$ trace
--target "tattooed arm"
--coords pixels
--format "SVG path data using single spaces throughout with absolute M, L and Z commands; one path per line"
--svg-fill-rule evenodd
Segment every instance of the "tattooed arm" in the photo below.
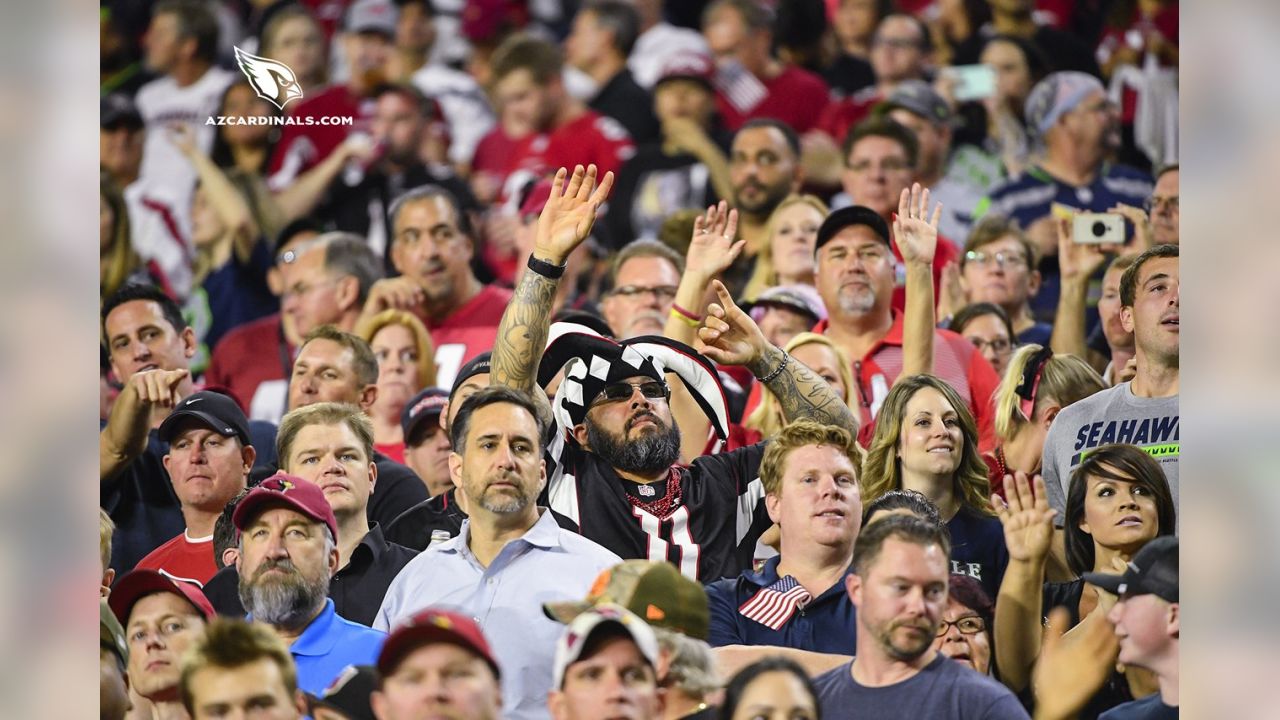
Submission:
M 517 287 L 511 303 L 505 311 L 495 339 L 491 368 L 491 382 L 529 392 L 535 390 L 538 362 L 546 346 L 553 302 L 559 282 L 532 271 L 525 271 Z M 556 173 L 550 196 L 538 220 L 533 253 L 535 259 L 554 266 L 563 266 L 570 254 L 590 233 L 597 211 L 607 197 L 614 179 L 610 171 L 596 187 L 596 167 L 592 164 L 585 170 L 578 165 L 566 184 L 567 169 L 562 168 Z
M 758 378 L 767 378 L 766 385 L 778 400 L 784 417 L 788 422 L 803 418 L 820 423 L 839 426 L 856 436 L 858 431 L 858 419 L 824 379 L 774 345 L 769 344 L 754 321 L 734 303 L 725 286 L 718 280 L 713 283 L 720 302 L 709 305 L 704 326 L 697 331 L 703 344 L 702 352 L 713 361 L 723 364 L 744 365 Z

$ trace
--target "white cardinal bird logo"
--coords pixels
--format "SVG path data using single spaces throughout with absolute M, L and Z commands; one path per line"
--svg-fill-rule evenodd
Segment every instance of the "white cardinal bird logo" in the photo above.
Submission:
M 238 64 L 258 96 L 270 102 L 282 110 L 288 102 L 303 97 L 303 92 L 292 69 L 286 65 L 274 60 L 250 54 L 237 47 L 233 47 Z

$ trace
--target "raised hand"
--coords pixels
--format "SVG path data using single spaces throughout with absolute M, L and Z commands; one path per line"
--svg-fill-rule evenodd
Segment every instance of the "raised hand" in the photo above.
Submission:
M 1039 474 L 1034 477 L 1034 497 L 1026 473 L 1019 471 L 1012 475 L 1006 475 L 1004 483 L 1007 501 L 1001 499 L 999 495 L 993 494 L 991 501 L 1004 530 L 1006 546 L 1011 560 L 1026 562 L 1043 561 L 1048 554 L 1053 534 L 1053 519 L 1057 512 L 1049 507 L 1043 479 Z
M 550 196 L 538 220 L 534 245 L 534 257 L 555 264 L 563 264 L 571 252 L 588 237 L 600 207 L 606 200 L 613 183 L 613 172 L 608 172 L 600 183 L 596 185 L 596 167 L 593 163 L 584 170 L 582 166 L 576 166 L 566 185 L 567 169 L 561 168 L 555 175 Z
M 894 237 L 905 262 L 931 265 L 936 251 L 938 234 L 938 226 L 942 207 L 939 202 L 934 208 L 931 219 L 928 219 L 929 189 L 921 189 L 920 183 L 914 183 L 909 190 L 904 188 L 900 196 L 899 208 L 894 220 Z
M 724 365 L 750 365 L 758 361 L 770 345 L 755 322 L 733 302 L 732 297 L 721 281 L 715 280 L 713 285 L 718 301 L 709 305 L 703 327 L 698 329 L 698 337 L 703 344 L 702 353 L 715 362 Z
M 1047 628 L 1043 636 L 1041 651 L 1033 672 L 1033 683 L 1037 704 L 1035 717 L 1039 720 L 1052 720 L 1074 718 L 1103 685 L 1110 673 L 1115 644 L 1113 631 L 1109 623 L 1096 623 L 1079 627 L 1068 635 L 1069 613 L 1065 608 L 1059 607 L 1050 611 Z
M 177 389 L 182 380 L 189 375 L 189 371 L 185 369 L 168 370 L 156 369 L 136 373 L 128 380 L 128 385 L 137 395 L 140 401 L 145 405 L 171 408 L 175 406 L 180 399 Z
M 192 129 L 185 124 L 179 123 L 172 123 L 165 128 L 165 135 L 169 142 L 175 146 L 183 155 L 189 157 L 199 152 L 197 147 L 195 135 Z
M 1118 203 L 1107 211 L 1120 214 L 1134 226 L 1135 232 L 1133 239 L 1129 247 L 1131 252 L 1138 253 L 1142 252 L 1153 246 L 1153 235 L 1149 216 L 1145 210 L 1122 203 Z
M 730 210 L 726 202 L 722 200 L 717 206 L 710 206 L 704 215 L 695 218 L 693 234 L 686 258 L 686 271 L 694 274 L 706 280 L 716 277 L 730 267 L 745 246 L 745 240 L 734 241 L 738 219 L 738 211 L 734 209 Z
M 1064 218 L 1055 218 L 1055 225 L 1057 240 L 1060 276 L 1064 284 L 1073 281 L 1082 282 L 1087 281 L 1107 259 L 1099 245 L 1074 242 L 1072 236 L 1072 220 Z

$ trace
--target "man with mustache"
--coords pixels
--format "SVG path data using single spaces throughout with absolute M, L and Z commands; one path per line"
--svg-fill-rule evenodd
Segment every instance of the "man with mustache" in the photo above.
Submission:
M 775 393 L 787 420 L 806 417 L 856 433 L 857 420 L 824 380 L 768 342 L 749 316 L 736 306 L 723 283 L 714 283 L 718 297 L 699 332 L 705 356 L 675 341 L 616 342 L 580 331 L 560 333 L 549 347 L 550 307 L 566 258 L 588 236 L 595 213 L 613 185 L 611 172 L 595 187 L 596 168 L 577 167 L 571 177 L 561 168 L 541 217 L 533 251 L 513 302 L 504 315 L 493 352 L 491 382 L 529 393 L 539 384 L 546 386 L 563 367 L 565 377 L 557 396 L 557 432 L 547 452 L 549 505 L 590 538 L 628 559 L 671 560 L 688 577 L 704 581 L 737 574 L 751 562 L 757 539 L 769 523 L 763 508 L 764 490 L 757 476 L 764 444 L 697 458 L 688 466 L 678 465 L 682 432 L 673 418 L 666 370 L 677 374 L 724 439 L 728 414 L 712 362 L 746 366 Z
M 466 496 L 469 516 L 457 537 L 431 546 L 407 565 L 391 584 L 373 627 L 387 631 L 429 605 L 451 606 L 473 617 L 490 638 L 498 666 L 522 670 L 503 678 L 503 716 L 519 720 L 548 717 L 545 700 L 552 685 L 553 651 L 562 626 L 542 613 L 543 602 L 576 600 L 585 595 L 601 571 L 620 562 L 615 554 L 574 532 L 560 528 L 549 509 L 537 507 L 536 499 L 547 481 L 543 450 L 549 422 L 546 409 L 525 393 L 501 386 L 483 388 L 464 400 L 450 426 L 453 453 L 449 460 L 455 483 Z
M 206 624 L 214 618 L 214 609 L 196 584 L 177 580 L 154 570 L 135 570 L 120 579 L 108 600 L 110 607 L 125 629 L 125 636 L 129 649 L 128 673 L 132 690 L 151 704 L 153 717 L 159 720 L 188 720 L 179 696 L 180 662 L 187 649 L 196 643 L 203 634 Z
M 950 540 L 943 527 L 910 515 L 894 515 L 869 524 L 860 534 L 853 553 L 853 572 L 845 578 L 845 588 L 857 611 L 857 635 L 855 659 L 815 678 L 814 683 L 823 716 L 841 717 L 855 707 L 859 718 L 981 718 L 985 720 L 1026 719 L 1028 715 L 1012 692 L 991 678 L 979 674 L 931 648 L 948 599 Z
M 268 625 L 288 645 L 297 667 L 299 689 L 319 695 L 348 664 L 373 664 L 385 638 L 385 634 L 339 616 L 328 594 L 331 577 L 339 568 L 338 529 L 335 515 L 320 487 L 300 477 L 278 472 L 250 491 L 235 509 L 232 522 L 240 532 L 236 568 L 240 575 L 239 597 L 251 620 Z
M 746 240 L 746 253 L 749 258 L 767 249 L 767 222 L 774 209 L 790 194 L 799 191 L 804 177 L 801 161 L 800 139 L 792 127 L 778 120 L 766 118 L 748 120 L 734 135 L 729 158 L 730 183 L 733 189 L 732 206 L 738 210 L 739 218 L 738 230 L 742 239 Z

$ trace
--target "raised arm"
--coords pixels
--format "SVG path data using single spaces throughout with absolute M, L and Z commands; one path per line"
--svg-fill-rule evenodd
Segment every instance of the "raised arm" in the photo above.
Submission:
M 934 332 L 936 326 L 932 270 L 937 244 L 938 226 L 942 207 L 940 203 L 935 206 L 931 220 L 927 219 L 930 192 L 915 182 L 909 190 L 904 188 L 901 194 L 898 212 L 894 219 L 894 236 L 906 266 L 906 284 L 903 339 L 903 366 L 900 377 L 932 373 Z
M 499 326 L 493 349 L 491 383 L 531 392 L 535 389 L 538 363 L 547 342 L 554 298 L 560 278 L 551 278 L 537 271 L 524 272 Z M 578 165 L 566 184 L 567 169 L 562 168 L 556 173 L 550 196 L 538 220 L 532 257 L 535 263 L 560 269 L 561 274 L 568 257 L 589 235 L 598 210 L 605 200 L 613 183 L 613 172 L 607 172 L 597 188 L 595 164 L 585 169 Z
M 241 262 L 246 262 L 250 256 L 254 245 L 259 239 L 260 231 L 247 201 L 222 170 L 198 147 L 192 130 L 187 125 L 174 125 L 167 129 L 169 141 L 186 157 L 196 171 L 206 199 L 228 232 L 232 234 L 236 254 Z
M 789 422 L 802 418 L 825 424 L 841 426 L 856 437 L 858 430 L 858 420 L 845 403 L 821 377 L 777 347 L 769 344 L 755 322 L 735 304 L 722 282 L 716 279 L 713 283 L 719 301 L 709 305 L 704 325 L 698 332 L 703 354 L 719 364 L 746 366 L 777 398 L 785 420 Z
M 107 423 L 100 433 L 100 480 L 105 482 L 115 479 L 126 466 L 143 453 L 146 448 L 149 431 L 153 423 L 153 410 L 159 408 L 173 408 L 178 402 L 178 385 L 190 374 L 185 370 L 153 370 L 136 373 L 126 383 L 115 403 Z
M 1107 260 L 1097 245 L 1073 243 L 1071 229 L 1071 219 L 1057 218 L 1056 225 L 1061 285 L 1056 317 L 1050 341 L 1051 350 L 1059 354 L 1071 354 L 1084 359 L 1089 358 L 1086 337 L 1086 301 L 1090 277 Z
M 992 503 L 1003 526 L 1009 562 L 998 593 L 994 621 L 995 655 L 1001 681 L 1016 693 L 1022 691 L 1030 680 L 1033 666 L 1040 651 L 1041 637 L 1041 617 L 1045 564 L 1053 534 L 1053 518 L 1056 512 L 1049 507 L 1043 479 L 1037 475 L 1034 479 L 1034 498 L 1026 474 L 1018 471 L 1015 476 L 1005 476 L 1006 501 L 993 494 Z
M 297 177 L 295 181 L 273 195 L 286 223 L 308 214 L 314 210 L 349 160 L 367 161 L 374 153 L 374 146 L 368 137 L 362 134 L 353 134 L 314 167 Z

